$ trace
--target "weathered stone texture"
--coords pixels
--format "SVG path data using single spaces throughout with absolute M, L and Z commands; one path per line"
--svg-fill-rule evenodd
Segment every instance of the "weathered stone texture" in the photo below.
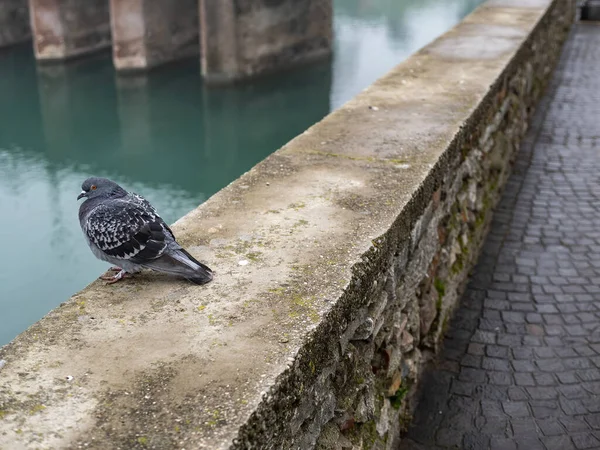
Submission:
M 272 1 L 252 0 L 243 1 L 227 0 L 200 0 L 202 59 L 202 71 L 207 83 L 223 83 L 284 69 L 326 57 L 332 52 L 332 0 L 276 0 Z
M 490 0 L 451 30 L 177 222 L 172 228 L 184 246 L 218 270 L 214 282 L 202 288 L 176 282 L 156 274 L 141 274 L 129 283 L 109 287 L 94 283 L 0 350 L 0 359 L 7 360 L 0 381 L 0 446 L 11 441 L 39 447 L 133 448 L 276 449 L 393 449 L 409 419 L 421 367 L 436 350 L 481 243 L 519 141 L 551 71 L 572 18 L 573 4 L 560 0 Z M 502 382 L 502 367 L 493 348 L 485 361 Z M 464 381 L 485 382 L 484 371 L 469 367 Z M 232 14 L 249 14 L 244 8 L 233 9 L 233 2 L 218 2 Z M 495 336 L 482 331 L 475 342 L 495 344 Z M 469 446 L 488 445 L 469 435 Z M 523 414 L 518 405 L 509 405 L 511 415 Z M 529 360 L 518 360 L 526 374 Z M 534 394 L 541 398 L 548 393 L 538 388 Z M 506 320 L 521 320 L 516 314 Z
M 0 47 L 7 46 L 27 41 L 31 36 L 27 0 L 3 0 L 0 4 Z
M 113 45 L 113 58 L 115 67 L 121 71 L 127 71 L 146 70 L 161 64 L 186 57 L 197 56 L 199 51 L 198 18 L 198 0 L 111 0 L 111 22 Z
M 87 54 L 110 46 L 111 40 L 110 33 L 109 2 L 105 0 L 30 0 L 31 20 L 35 53 L 37 59 L 43 61 L 62 60 Z

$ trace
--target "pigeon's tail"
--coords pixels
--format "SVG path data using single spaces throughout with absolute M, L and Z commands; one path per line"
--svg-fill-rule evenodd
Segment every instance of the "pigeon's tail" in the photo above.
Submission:
M 149 263 L 145 264 L 145 266 L 152 269 L 185 277 L 190 281 L 198 285 L 202 285 L 210 282 L 213 278 L 213 273 L 211 269 L 197 260 L 183 248 L 177 248 L 166 252 L 159 258 Z
M 178 251 L 188 260 L 183 264 L 189 265 L 189 262 L 191 262 L 193 267 L 194 273 L 192 276 L 186 276 L 186 278 L 196 284 L 200 285 L 205 284 L 213 280 L 213 274 L 212 269 L 197 260 L 189 253 L 184 249 L 182 248 Z M 175 258 L 179 259 L 179 254 L 176 253 Z

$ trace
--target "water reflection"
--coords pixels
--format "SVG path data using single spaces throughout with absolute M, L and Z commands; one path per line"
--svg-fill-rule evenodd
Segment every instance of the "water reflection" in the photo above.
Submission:
M 352 97 L 413 52 L 455 24 L 482 0 L 335 0 L 335 46 L 334 61 L 229 89 L 206 90 L 199 81 L 199 63 L 194 60 L 168 67 L 145 76 L 122 78 L 116 76 L 108 54 L 62 66 L 36 67 L 30 45 L 0 51 L 0 238 L 3 244 L 3 257 L 0 263 L 0 346 L 99 275 L 105 265 L 92 256 L 79 229 L 76 198 L 81 181 L 92 174 L 111 177 L 126 187 L 146 195 L 168 222 L 174 221 L 335 108 Z
M 333 108 L 337 108 L 364 89 L 383 74 L 390 70 L 413 53 L 452 27 L 483 1 L 480 0 L 334 0 L 335 10 L 335 51 L 334 76 L 331 100 Z

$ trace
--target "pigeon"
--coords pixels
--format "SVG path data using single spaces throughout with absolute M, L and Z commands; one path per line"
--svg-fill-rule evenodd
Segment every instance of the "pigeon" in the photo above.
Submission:
M 83 182 L 82 191 L 76 199 L 86 198 L 79 208 L 79 221 L 87 242 L 95 256 L 99 259 L 118 266 L 110 269 L 119 272 L 112 276 L 104 276 L 100 279 L 108 280 L 110 285 L 129 275 L 146 268 L 184 277 L 194 283 L 200 285 L 210 282 L 214 277 L 211 269 L 197 260 L 178 244 L 172 231 L 149 202 L 139 194 L 129 193 L 116 183 L 106 178 L 92 177 Z

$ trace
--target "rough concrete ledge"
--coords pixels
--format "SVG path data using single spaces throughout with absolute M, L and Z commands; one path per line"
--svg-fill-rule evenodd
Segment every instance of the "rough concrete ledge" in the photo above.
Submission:
M 5 365 L 0 371 L 0 449 L 36 448 L 159 449 L 394 448 L 408 419 L 421 364 L 433 354 L 485 234 L 493 205 L 510 169 L 510 161 L 555 62 L 573 15 L 574 4 L 561 0 L 490 0 L 449 32 L 411 57 L 339 110 L 305 132 L 176 223 L 173 230 L 192 253 L 216 269 L 216 280 L 204 288 L 150 273 L 110 287 L 96 281 L 0 350 Z

